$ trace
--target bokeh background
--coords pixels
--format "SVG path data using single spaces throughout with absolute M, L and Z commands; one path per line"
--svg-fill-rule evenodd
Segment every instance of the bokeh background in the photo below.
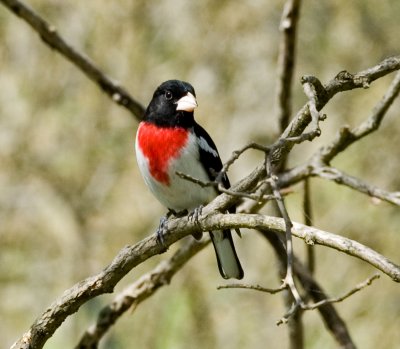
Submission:
M 101 270 L 124 245 L 134 243 L 153 232 L 165 210 L 149 193 L 139 175 L 133 149 L 137 122 L 127 111 L 113 103 L 77 69 L 42 43 L 39 37 L 25 24 L 0 4 L 0 341 L 2 347 L 9 347 L 62 292 L 80 280 Z M 89 56 L 109 75 L 119 81 L 143 104 L 147 104 L 154 90 L 162 81 L 173 78 L 189 81 L 195 86 L 198 98 L 197 120 L 209 130 L 225 160 L 233 150 L 253 140 L 269 144 L 278 136 L 275 102 L 276 74 L 280 18 L 284 1 L 273 0 L 217 1 L 82 1 L 30 0 L 29 4 L 53 24 L 66 39 Z M 212 249 L 207 248 L 189 262 L 172 283 L 119 321 L 103 343 L 103 348 L 263 348 L 269 343 L 271 348 L 287 348 L 287 327 L 274 325 L 285 311 L 282 297 L 243 290 L 215 290 L 223 281 L 218 274 Z M 306 0 L 303 4 L 299 27 L 297 63 L 294 85 L 294 112 L 306 102 L 299 79 L 302 75 L 311 74 L 326 82 L 342 70 L 356 72 L 374 65 L 387 56 L 399 54 L 400 4 L 398 0 L 375 1 L 371 0 L 335 1 Z M 311 183 L 315 226 L 360 241 L 399 263 L 400 229 L 400 212 L 398 208 L 325 181 L 313 179 Z M 400 287 L 384 275 L 378 282 L 337 306 L 359 348 L 395 348 L 400 342 Z M 379 131 L 354 145 L 333 162 L 336 167 L 393 192 L 400 189 L 400 102 L 396 100 Z M 356 125 L 367 117 L 390 83 L 393 74 L 373 84 L 370 89 L 344 93 L 334 98 L 325 109 L 328 118 L 322 125 L 322 135 L 317 141 L 299 146 L 291 154 L 290 165 L 300 164 L 321 145 L 328 143 L 341 125 Z M 371 267 L 354 258 L 317 246 L 317 278 L 331 296 L 340 295 L 375 272 Z M 244 281 L 270 287 L 278 286 L 277 263 L 270 247 L 255 232 L 245 231 L 242 240 L 235 242 L 246 273 Z M 45 348 L 69 348 L 74 346 L 83 332 L 113 295 L 105 295 L 92 300 L 66 321 Z M 337 348 L 315 311 L 304 314 L 306 348 Z M 230 173 L 232 183 L 250 172 L 261 159 L 260 153 L 250 152 L 237 161 Z M 116 292 L 173 253 L 174 247 L 167 254 L 156 256 L 131 272 L 117 288 Z M 291 218 L 302 223 L 301 186 L 295 186 L 288 200 Z M 303 256 L 304 243 L 296 241 L 296 253 Z

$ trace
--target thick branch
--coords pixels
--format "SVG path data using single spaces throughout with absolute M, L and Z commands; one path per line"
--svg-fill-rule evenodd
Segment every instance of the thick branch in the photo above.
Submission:
M 157 236 L 153 235 L 132 246 L 128 246 L 121 250 L 109 266 L 98 274 L 88 278 L 77 284 L 68 290 L 45 311 L 34 323 L 30 329 L 12 348 L 42 348 L 45 343 L 68 316 L 76 312 L 83 303 L 101 294 L 111 292 L 119 280 L 133 268 L 154 255 L 160 253 L 165 249 L 157 243 Z M 164 234 L 165 246 L 168 246 L 185 236 L 201 231 L 208 231 L 232 228 L 247 228 L 273 231 L 279 233 L 285 233 L 285 225 L 283 219 L 257 214 L 212 214 L 198 218 L 199 222 L 192 222 L 185 217 L 168 221 L 168 231 Z M 400 282 L 400 267 L 375 251 L 355 241 L 330 233 L 296 223 L 294 223 L 292 231 L 293 235 L 302 239 L 309 243 L 313 243 L 330 247 L 365 261 L 389 276 L 396 282 Z M 209 205 L 204 209 L 209 211 Z
M 6 7 L 29 24 L 33 30 L 37 32 L 41 38 L 46 44 L 59 53 L 81 70 L 87 77 L 95 82 L 100 88 L 104 92 L 115 102 L 126 108 L 140 121 L 144 112 L 144 107 L 129 94 L 126 89 L 115 82 L 101 71 L 90 58 L 81 53 L 59 35 L 55 27 L 46 21 L 31 8 L 17 0 L 0 0 Z
M 195 240 L 191 240 L 177 251 L 172 257 L 159 263 L 151 272 L 147 273 L 125 289 L 108 305 L 101 310 L 95 324 L 90 327 L 84 334 L 76 347 L 78 349 L 90 349 L 97 348 L 100 341 L 110 328 L 118 319 L 124 313 L 131 308 L 136 308 L 142 302 L 151 296 L 161 287 L 169 284 L 172 278 L 186 263 L 186 262 L 201 250 L 210 242 L 210 238 L 205 238 L 200 242 Z

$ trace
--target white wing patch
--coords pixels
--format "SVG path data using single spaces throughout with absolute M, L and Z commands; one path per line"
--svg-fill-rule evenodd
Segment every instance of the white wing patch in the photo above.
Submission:
M 211 147 L 210 146 L 207 142 L 203 137 L 199 137 L 198 139 L 198 143 L 201 148 L 205 151 L 211 153 L 214 157 L 218 158 L 219 156 L 217 150 Z

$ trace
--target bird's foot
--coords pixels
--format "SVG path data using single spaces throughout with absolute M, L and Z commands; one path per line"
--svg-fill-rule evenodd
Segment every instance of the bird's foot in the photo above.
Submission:
M 200 217 L 202 213 L 203 205 L 199 205 L 201 206 L 197 207 L 192 211 L 188 214 L 188 219 L 190 222 L 194 222 L 197 225 L 199 225 L 199 217 Z M 199 232 L 193 233 L 192 235 L 196 240 L 200 240 L 202 237 L 203 233 L 201 231 Z
M 177 218 L 185 216 L 187 214 L 187 210 L 178 211 L 178 212 L 172 209 L 168 209 L 168 210 L 167 214 L 160 219 L 159 227 L 158 227 L 156 232 L 157 238 L 157 242 L 162 248 L 161 254 L 162 253 L 166 252 L 169 248 L 165 245 L 165 241 L 164 236 L 167 230 L 167 222 L 170 217 L 173 216 L 177 217 Z
M 156 234 L 157 238 L 157 242 L 162 249 L 161 252 L 162 253 L 166 252 L 168 249 L 169 248 L 165 245 L 165 241 L 164 236 L 167 230 L 167 222 L 169 217 L 168 213 L 165 217 L 164 215 L 160 220 L 160 223 L 157 229 Z
M 188 216 L 188 220 L 195 223 L 195 224 L 199 224 L 199 217 L 201 216 L 203 207 L 205 206 L 201 205 L 197 207 L 193 210 L 194 211 L 189 212 Z

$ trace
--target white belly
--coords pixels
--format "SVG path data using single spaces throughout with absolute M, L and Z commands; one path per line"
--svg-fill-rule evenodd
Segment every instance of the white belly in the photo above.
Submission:
M 199 151 L 195 136 L 190 134 L 187 145 L 184 152 L 170 162 L 168 174 L 170 180 L 168 185 L 158 182 L 149 172 L 148 160 L 143 154 L 136 139 L 136 154 L 139 167 L 146 184 L 155 196 L 165 207 L 177 211 L 188 210 L 190 211 L 199 206 L 210 202 L 217 194 L 215 188 L 209 187 L 204 188 L 199 185 L 179 177 L 175 172 L 180 172 L 191 176 L 202 181 L 209 181 L 207 174 L 199 162 Z

